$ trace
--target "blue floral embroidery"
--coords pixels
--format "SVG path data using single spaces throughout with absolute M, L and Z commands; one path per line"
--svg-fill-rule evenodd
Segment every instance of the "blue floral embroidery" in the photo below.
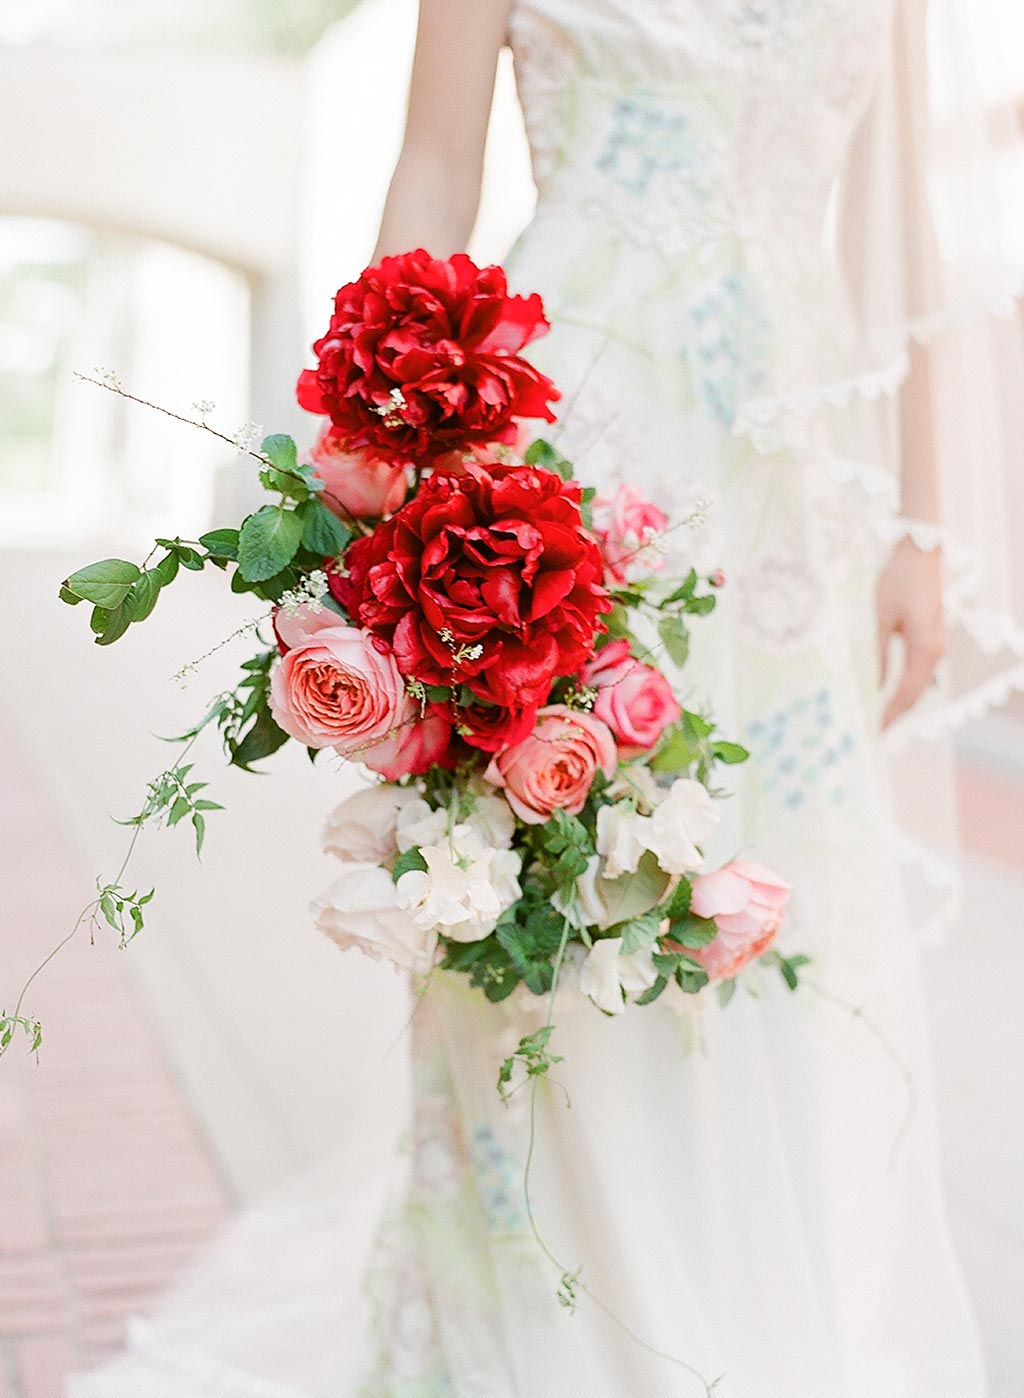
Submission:
M 753 366 L 759 361 L 765 338 L 765 323 L 758 307 L 751 300 L 740 276 L 734 272 L 725 276 L 715 288 L 691 307 L 689 315 L 691 342 L 684 351 L 685 357 L 696 359 L 696 373 L 705 403 L 715 418 L 727 427 L 733 423 L 740 398 L 758 388 L 759 376 Z
M 684 114 L 659 106 L 645 90 L 639 90 L 615 103 L 610 115 L 610 129 L 596 165 L 618 188 L 633 196 L 642 197 L 648 193 L 655 177 L 667 173 L 672 174 L 691 167 L 693 163 L 690 119 Z
M 858 745 L 854 732 L 838 723 L 830 690 L 822 689 L 809 697 L 802 697 L 748 724 L 747 734 L 752 751 L 762 772 L 761 788 L 776 797 L 787 810 L 799 810 L 814 789 L 831 804 L 840 806 L 847 796 L 842 779 L 842 767 Z
M 504 1234 L 522 1232 L 525 1226 L 525 1220 L 520 1203 L 521 1185 L 520 1172 L 515 1160 L 499 1143 L 493 1129 L 488 1123 L 475 1126 L 472 1136 L 472 1154 L 479 1196 L 490 1232 Z

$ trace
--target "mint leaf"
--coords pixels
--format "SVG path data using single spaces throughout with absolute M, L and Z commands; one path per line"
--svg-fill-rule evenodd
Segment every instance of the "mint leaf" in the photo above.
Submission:
M 211 557 L 231 561 L 236 561 L 238 556 L 239 530 L 231 528 L 224 528 L 205 533 L 199 537 L 198 541 L 207 551 Z
M 272 578 L 286 568 L 299 548 L 303 532 L 303 520 L 292 510 L 268 505 L 263 507 L 244 521 L 240 531 L 238 557 L 239 570 L 246 581 L 257 582 Z
M 303 525 L 301 539 L 302 547 L 321 557 L 337 557 L 352 539 L 352 531 L 317 498 L 311 498 L 298 508 L 297 513 L 301 516 Z
M 410 871 L 425 871 L 427 867 L 425 860 L 418 847 L 413 847 L 397 855 L 392 871 L 392 878 L 395 883 L 403 874 Z
M 77 597 L 91 602 L 104 609 L 113 610 L 120 606 L 134 583 L 141 576 L 141 569 L 134 563 L 119 559 L 107 559 L 92 564 L 72 574 L 63 584 L 63 588 Z

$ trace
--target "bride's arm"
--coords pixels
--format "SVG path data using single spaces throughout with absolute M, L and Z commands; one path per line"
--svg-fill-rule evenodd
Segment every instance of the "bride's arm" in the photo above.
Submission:
M 484 151 L 498 56 L 504 41 L 511 0 L 420 0 L 419 21 L 403 146 L 391 181 L 374 259 L 421 246 L 440 258 L 465 249 L 476 217 L 479 200 Z
M 887 726 L 916 704 L 933 678 L 945 644 L 942 553 L 938 548 L 923 552 L 908 536 L 896 545 L 879 579 L 877 610 L 882 677 L 884 681 L 894 636 L 901 635 L 904 645 L 902 671 L 886 707 L 883 722 Z M 900 163 L 903 183 L 903 214 L 909 297 L 925 303 L 925 294 L 916 281 L 926 279 L 937 255 L 929 212 L 923 160 L 927 144 L 927 0 L 901 0 L 905 19 L 897 28 L 895 60 L 900 78 Z M 940 523 L 941 509 L 930 349 L 909 341 L 909 371 L 900 396 L 900 509 L 903 517 L 928 524 Z

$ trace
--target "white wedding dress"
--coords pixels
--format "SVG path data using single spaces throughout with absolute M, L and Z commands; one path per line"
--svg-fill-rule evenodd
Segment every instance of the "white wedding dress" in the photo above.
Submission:
M 795 890 L 784 947 L 812 955 L 811 984 L 792 995 L 781 982 L 701 1008 L 663 1002 L 606 1020 L 568 982 L 555 1007 L 557 1067 L 538 1090 L 535 1216 L 554 1253 L 614 1315 L 583 1294 L 573 1315 L 556 1301 L 559 1275 L 530 1235 L 521 1186 L 530 1126 L 526 1091 L 504 1107 L 494 1089 L 500 1061 L 543 1012 L 528 994 L 494 1008 L 466 986 L 437 975 L 414 1018 L 415 1121 L 402 1183 L 365 1268 L 372 1327 L 346 1277 L 364 1245 L 371 1213 L 349 1175 L 243 1220 L 108 1368 L 73 1383 L 73 1398 L 658 1398 L 701 1398 L 702 1381 L 626 1333 L 716 1379 L 715 1398 L 981 1398 L 987 1391 L 976 1331 L 944 1218 L 917 973 L 924 903 L 906 894 L 879 731 L 872 588 L 893 515 L 895 462 L 880 420 L 905 371 L 909 322 L 932 313 L 915 261 L 867 340 L 838 258 L 848 217 L 836 181 L 879 154 L 868 138 L 874 120 L 898 121 L 899 40 L 915 6 L 875 0 L 515 0 L 510 31 L 540 192 L 536 216 L 508 262 L 517 289 L 542 291 L 554 329 L 534 352 L 564 391 L 560 442 L 584 479 L 606 490 L 628 481 L 682 522 L 698 507 L 708 522 L 670 533 L 670 566 L 722 566 L 728 579 L 715 617 L 696 626 L 687 682 L 690 704 L 709 703 L 724 733 L 749 745 L 753 759 L 737 772 L 712 862 L 747 849 L 789 878 Z M 853 236 L 862 282 L 880 245 L 875 219 L 894 212 L 881 184 Z M 985 651 L 992 665 L 972 693 L 1001 682 L 997 651 L 1019 639 L 1006 630 Z M 953 620 L 967 632 L 974 624 L 965 587 Z

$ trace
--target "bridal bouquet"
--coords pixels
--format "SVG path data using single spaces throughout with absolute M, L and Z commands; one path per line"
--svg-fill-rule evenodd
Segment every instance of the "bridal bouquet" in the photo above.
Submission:
M 144 565 L 105 559 L 70 576 L 60 592 L 67 603 L 90 602 L 97 642 L 107 645 L 147 617 L 179 569 L 220 568 L 234 590 L 269 602 L 263 650 L 244 663 L 242 679 L 185 738 L 215 724 L 232 762 L 247 768 L 290 740 L 362 764 L 378 781 L 344 800 L 328 821 L 325 846 L 345 865 L 335 885 L 314 906 L 319 925 L 333 940 L 426 976 L 436 967 L 465 975 L 489 1000 L 500 1001 L 520 986 L 543 996 L 571 961 L 582 991 L 606 1014 L 718 983 L 727 996 L 739 972 L 756 957 L 769 960 L 794 984 L 801 958 L 784 959 L 772 949 L 790 891 L 781 878 L 745 857 L 709 871 L 702 852 L 718 821 L 714 769 L 746 759 L 743 748 L 716 735 L 712 716 L 683 710 L 667 673 L 687 663 L 689 621 L 712 613 L 722 576 L 666 576 L 660 541 L 670 521 L 627 485 L 605 498 L 574 479 L 572 465 L 548 442 L 525 433 L 524 419 L 553 421 L 557 389 L 519 353 L 548 327 L 539 296 L 510 296 L 500 267 L 479 268 L 463 254 L 441 262 L 421 251 L 385 260 L 337 293 L 333 316 L 297 386 L 301 406 L 327 419 L 309 460 L 301 463 L 291 437 L 267 436 L 257 452 L 261 482 L 274 498 L 234 527 L 216 529 L 194 541 L 162 538 Z M 136 821 L 190 819 L 201 843 L 209 802 L 183 762 L 155 783 Z M 139 923 L 138 898 L 117 888 L 105 916 Z M 522 1051 L 532 1071 L 543 1057 L 544 1038 Z

